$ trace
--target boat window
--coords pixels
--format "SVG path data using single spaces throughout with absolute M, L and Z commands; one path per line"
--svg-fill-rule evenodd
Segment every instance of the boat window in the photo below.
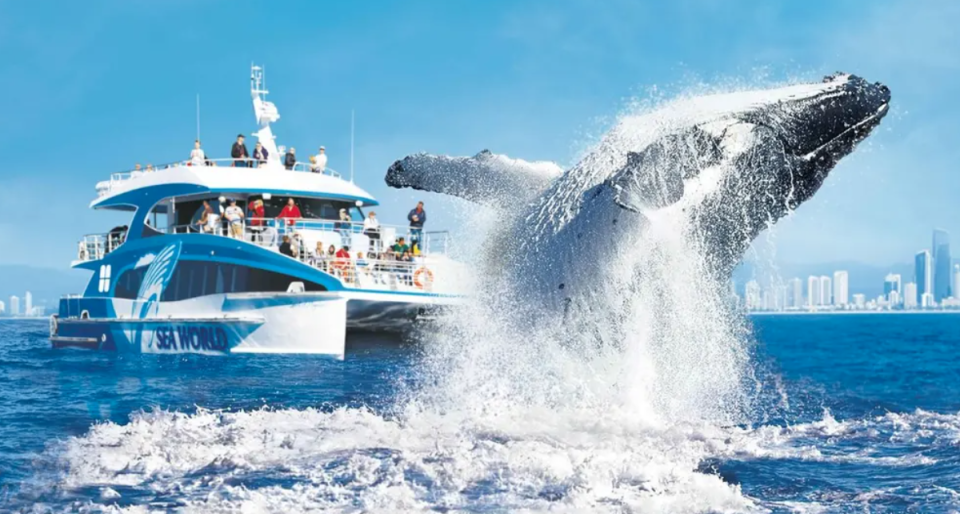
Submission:
M 116 282 L 114 296 L 118 298 L 131 299 L 136 299 L 145 273 L 148 268 L 146 265 L 142 267 L 128 270 L 122 273 Z
M 285 292 L 291 282 L 298 281 L 304 282 L 307 291 L 323 291 L 327 289 L 319 284 L 283 274 L 246 266 L 211 262 L 178 261 L 170 282 L 161 297 L 161 301 L 175 301 L 215 294 L 255 292 Z

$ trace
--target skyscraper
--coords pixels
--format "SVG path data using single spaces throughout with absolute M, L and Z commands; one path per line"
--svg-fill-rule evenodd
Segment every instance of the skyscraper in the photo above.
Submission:
M 821 276 L 820 279 L 821 292 L 820 295 L 820 305 L 828 306 L 833 305 L 832 297 L 833 295 L 831 279 L 829 276 Z
M 0 301 L 0 315 L 4 314 L 6 309 L 6 306 L 4 302 L 2 301 Z
M 933 233 L 933 281 L 934 285 L 933 290 L 935 301 L 939 303 L 945 298 L 951 296 L 952 277 L 951 272 L 952 265 L 950 257 L 949 240 L 949 236 L 947 232 L 937 228 Z
M 848 271 L 835 271 L 833 277 L 833 297 L 835 305 L 843 307 L 849 303 L 848 278 Z
M 917 302 L 921 299 L 924 294 L 933 292 L 933 272 L 930 252 L 926 250 L 922 250 L 915 255 L 915 266 L 914 279 L 917 289 Z
M 20 313 L 20 309 L 19 298 L 16 296 L 10 296 L 10 316 L 18 316 Z
M 884 296 L 889 298 L 891 292 L 897 292 L 902 294 L 902 280 L 901 275 L 897 274 L 890 273 L 885 277 L 884 282 Z
M 917 307 L 918 301 L 917 288 L 917 284 L 913 282 L 910 282 L 904 285 L 903 303 L 904 309 L 913 309 Z
M 28 290 L 25 294 L 24 307 L 24 316 L 33 316 L 33 309 L 32 294 Z
M 815 276 L 809 276 L 807 284 L 807 306 L 811 308 L 821 305 L 821 294 L 820 279 Z
M 790 302 L 788 306 L 794 308 L 801 308 L 803 305 L 803 287 L 801 279 L 795 277 L 790 281 L 789 286 L 790 286 L 789 297 Z
M 953 298 L 960 298 L 960 265 L 954 265 L 953 282 L 953 286 L 951 290 Z

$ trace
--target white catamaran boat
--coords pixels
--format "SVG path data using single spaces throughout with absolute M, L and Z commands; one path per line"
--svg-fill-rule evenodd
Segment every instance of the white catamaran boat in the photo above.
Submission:
M 242 352 L 313 353 L 343 357 L 347 329 L 400 330 L 410 327 L 416 318 L 440 307 L 457 304 L 468 286 L 463 266 L 447 256 L 447 233 L 418 231 L 407 227 L 380 225 L 378 230 L 363 229 L 368 210 L 379 203 L 368 193 L 329 168 L 322 171 L 307 163 L 283 163 L 270 124 L 280 119 L 276 106 L 266 100 L 262 68 L 253 66 L 250 89 L 259 129 L 254 135 L 268 153 L 266 160 L 193 158 L 154 169 L 118 173 L 97 185 L 97 196 L 90 207 L 132 212 L 130 225 L 82 238 L 74 266 L 94 272 L 84 294 L 60 299 L 59 312 L 51 317 L 51 341 L 55 347 L 76 346 L 105 350 L 153 353 L 238 353 Z M 397 258 L 391 247 L 398 238 L 417 243 L 410 256 Z M 232 202 L 246 214 L 239 223 L 231 223 L 224 214 Z M 295 218 L 280 212 L 291 200 L 300 212 Z

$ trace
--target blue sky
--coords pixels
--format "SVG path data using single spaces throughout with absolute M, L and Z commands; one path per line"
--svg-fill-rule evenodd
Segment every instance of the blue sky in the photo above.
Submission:
M 384 170 L 396 159 L 417 151 L 470 155 L 484 148 L 521 158 L 554 160 L 568 166 L 631 100 L 647 98 L 652 90 L 667 97 L 707 85 L 762 84 L 819 77 L 839 69 L 890 85 L 895 108 L 868 146 L 837 169 L 821 192 L 756 246 L 789 262 L 852 260 L 881 264 L 909 261 L 916 250 L 928 246 L 934 225 L 948 229 L 960 249 L 960 131 L 956 130 L 960 116 L 960 2 L 911 1 L 733 2 L 713 0 L 670 2 L 606 1 L 364 2 L 117 2 L 0 2 L 0 94 L 4 99 L 0 172 L 6 215 L 0 218 L 0 237 L 6 244 L 0 263 L 65 268 L 82 234 L 105 231 L 123 218 L 87 209 L 95 183 L 138 162 L 161 163 L 187 157 L 195 135 L 195 94 L 202 95 L 202 138 L 208 155 L 226 156 L 235 134 L 255 129 L 248 89 L 250 61 L 266 64 L 268 85 L 283 117 L 275 126 L 279 142 L 305 150 L 326 144 L 333 168 L 348 169 L 350 109 L 357 112 L 357 181 L 382 200 L 381 217 L 398 221 L 414 199 L 425 196 L 434 226 L 455 222 L 462 205 L 435 196 L 388 189 L 383 183 Z

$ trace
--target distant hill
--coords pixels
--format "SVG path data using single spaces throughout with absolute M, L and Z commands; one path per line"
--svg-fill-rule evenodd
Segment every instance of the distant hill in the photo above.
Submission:
M 0 265 L 0 300 L 9 305 L 9 297 L 14 294 L 22 299 L 26 291 L 30 291 L 33 296 L 34 305 L 46 305 L 48 312 L 57 307 L 60 296 L 66 294 L 81 294 L 90 278 L 90 272 L 84 270 L 43 268 L 20 265 Z
M 843 270 L 849 273 L 849 294 L 863 293 L 868 298 L 875 298 L 883 293 L 883 283 L 887 273 L 899 273 L 904 284 L 913 280 L 913 266 L 908 263 L 900 263 L 887 266 L 878 266 L 851 261 L 837 261 L 833 262 L 811 264 L 781 263 L 775 265 L 760 265 L 755 262 L 744 262 L 735 271 L 733 276 L 739 294 L 743 294 L 743 287 L 747 281 L 755 278 L 763 287 L 779 277 L 780 280 L 787 281 L 795 277 L 800 277 L 806 287 L 806 278 L 811 275 L 832 277 L 834 271 Z

